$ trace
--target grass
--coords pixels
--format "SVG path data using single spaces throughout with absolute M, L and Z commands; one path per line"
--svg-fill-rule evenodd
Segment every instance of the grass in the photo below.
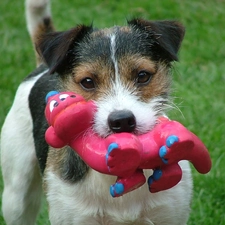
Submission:
M 123 25 L 126 21 L 126 18 L 141 17 L 148 19 L 176 19 L 182 22 L 186 27 L 186 35 L 180 53 L 180 62 L 175 64 L 174 76 L 173 93 L 176 103 L 182 112 L 182 114 L 177 110 L 170 111 L 170 117 L 181 122 L 200 137 L 209 149 L 213 163 L 213 167 L 210 173 L 206 175 L 200 175 L 193 169 L 195 187 L 192 205 L 192 211 L 188 225 L 197 225 L 201 224 L 208 225 L 221 225 L 225 224 L 225 188 L 224 190 L 225 178 L 224 174 L 225 168 L 223 161 L 225 158 L 224 146 L 225 134 L 224 108 L 225 96 L 225 42 L 225 31 L 224 26 L 225 22 L 224 11 L 225 5 L 224 1 L 218 0 L 213 1 L 209 0 L 202 1 L 196 0 L 164 0 L 160 1 L 156 0 L 149 1 L 145 0 L 133 1 L 105 1 L 95 0 L 91 1 L 53 0 L 53 15 L 55 23 L 59 30 L 67 29 L 77 24 L 84 23 L 89 24 L 93 21 L 96 26 L 100 27 L 111 26 L 115 24 Z M 0 61 L 1 65 L 0 74 L 0 94 L 1 98 L 0 117 L 0 126 L 1 126 L 12 102 L 17 87 L 23 78 L 34 68 L 35 64 L 34 56 L 25 23 L 23 2 L 17 1 L 4 0 L 0 2 L 1 13 L 0 18 Z M 38 220 L 38 224 L 48 224 L 46 207 L 42 211 Z M 2 192 L 3 185 L 0 177 L 0 192 Z M 0 213 L 0 224 L 4 224 L 2 216 Z

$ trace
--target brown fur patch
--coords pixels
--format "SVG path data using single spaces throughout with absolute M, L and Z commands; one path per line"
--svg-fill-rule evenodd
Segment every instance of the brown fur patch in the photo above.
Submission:
M 114 75 L 114 69 L 111 65 L 107 65 L 103 62 L 100 60 L 96 60 L 95 62 L 91 63 L 84 63 L 78 66 L 74 69 L 72 73 L 72 78 L 70 75 L 68 78 L 65 83 L 65 86 L 66 90 L 73 91 L 85 97 L 85 99 L 90 100 L 88 99 L 96 100 L 100 97 L 102 92 L 104 92 L 110 88 L 111 83 L 111 79 L 113 79 Z M 87 77 L 92 78 L 94 82 L 97 89 L 89 91 L 83 89 L 80 84 L 81 81 Z
M 137 92 L 141 99 L 142 100 L 146 102 L 150 99 L 154 97 L 156 97 L 168 92 L 169 90 L 170 82 L 170 78 L 168 75 L 168 66 L 166 66 L 162 63 L 158 62 L 159 63 L 152 62 L 149 58 L 145 57 L 141 57 L 137 55 L 128 56 L 130 55 L 127 56 L 122 58 L 119 62 L 119 69 L 122 81 L 126 86 L 130 84 L 130 86 L 134 85 L 138 86 L 135 83 L 135 79 L 136 81 L 139 72 L 144 71 L 151 73 L 153 75 L 149 83 L 148 84 L 140 85 L 137 88 L 138 92 Z
M 32 43 L 34 44 L 34 49 L 36 44 L 37 43 L 41 36 L 42 36 L 48 33 L 55 31 L 55 29 L 51 18 L 44 18 L 42 22 L 42 23 L 39 24 L 35 32 L 34 31 L 34 35 L 30 38 L 32 39 Z M 37 67 L 43 62 L 42 58 L 40 56 L 37 52 L 38 51 L 35 51 L 36 59 L 36 63 Z
M 87 174 L 89 167 L 80 159 L 79 155 L 75 153 L 73 149 L 67 146 L 60 149 L 55 149 L 51 147 L 49 148 L 49 152 L 47 160 L 47 171 L 50 170 L 66 182 L 74 183 L 81 179 Z M 44 182 L 44 183 L 44 187 L 46 190 L 47 186 L 46 182 Z
M 170 76 L 168 76 L 169 67 L 161 63 L 156 63 L 146 57 L 141 57 L 137 55 L 129 55 L 121 58 L 118 63 L 120 79 L 124 86 L 136 91 L 142 101 L 146 102 L 150 100 L 149 99 L 168 93 L 170 84 Z M 110 89 L 112 82 L 115 78 L 115 73 L 113 65 L 109 64 L 107 65 L 100 60 L 96 60 L 95 62 L 91 63 L 84 63 L 76 67 L 73 71 L 72 76 L 68 75 L 67 80 L 64 85 L 66 90 L 72 91 L 82 95 L 87 99 L 97 100 L 103 93 L 107 93 Z M 137 78 L 139 72 L 146 71 L 153 74 L 151 81 L 147 84 L 138 86 L 135 82 Z M 88 91 L 83 89 L 80 84 L 83 79 L 88 77 L 94 80 L 96 86 L 95 90 Z
M 49 147 L 49 150 L 46 164 L 46 168 L 45 173 L 49 170 L 54 171 L 55 174 L 60 177 L 60 167 L 62 163 L 61 163 L 66 156 L 66 152 L 65 148 L 57 149 L 55 149 L 51 147 Z M 47 191 L 47 183 L 44 179 L 43 186 L 43 188 L 46 193 Z
M 91 34 L 93 37 L 108 36 L 111 34 L 113 34 L 115 29 L 119 29 L 122 32 L 127 33 L 131 33 L 131 28 L 127 26 L 121 26 L 123 27 L 115 26 L 114 27 L 108 28 L 106 28 L 99 30 L 96 31 Z

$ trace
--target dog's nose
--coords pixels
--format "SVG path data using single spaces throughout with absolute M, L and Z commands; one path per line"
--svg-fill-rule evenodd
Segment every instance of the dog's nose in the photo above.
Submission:
M 133 132 L 136 126 L 136 122 L 135 117 L 131 111 L 129 110 L 118 110 L 109 114 L 108 121 L 109 126 L 111 130 L 115 133 L 128 132 Z

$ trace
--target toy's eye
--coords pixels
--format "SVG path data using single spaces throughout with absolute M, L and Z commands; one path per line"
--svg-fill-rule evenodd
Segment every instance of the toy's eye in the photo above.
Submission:
M 59 97 L 60 100 L 63 101 L 68 97 L 70 96 L 67 94 L 61 94 Z
M 92 78 L 88 77 L 84 78 L 80 83 L 81 87 L 86 90 L 91 91 L 89 90 L 94 90 L 95 88 L 95 84 Z
M 49 105 L 50 112 L 52 112 L 54 108 L 58 106 L 59 104 L 56 100 L 52 100 Z
M 138 74 L 138 75 L 136 79 L 136 83 L 142 85 L 148 84 L 150 81 L 153 75 L 152 73 L 145 71 L 140 71 Z

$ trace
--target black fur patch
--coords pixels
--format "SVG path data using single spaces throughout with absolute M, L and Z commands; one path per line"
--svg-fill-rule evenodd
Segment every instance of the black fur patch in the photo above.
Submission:
M 70 182 L 74 182 L 78 181 L 83 178 L 86 174 L 89 168 L 74 151 L 69 147 L 66 148 L 67 153 L 65 158 L 64 159 L 64 160 L 60 166 L 60 170 L 61 176 L 64 180 L 66 180 Z
M 45 97 L 48 92 L 53 90 L 57 90 L 59 86 L 57 75 L 49 75 L 47 72 L 46 74 L 39 78 L 31 90 L 29 97 L 29 105 L 33 121 L 33 134 L 36 152 L 36 153 L 39 163 L 41 171 L 43 174 L 45 168 L 47 157 L 48 149 L 48 145 L 45 140 L 45 132 L 48 127 L 47 121 L 46 121 L 44 113 L 45 108 L 46 104 L 45 101 Z M 38 75 L 37 70 L 40 74 L 42 68 L 42 73 L 44 68 L 42 65 L 40 68 L 39 68 L 27 77 L 26 79 L 28 79 Z
M 45 97 L 48 92 L 54 90 L 60 90 L 60 79 L 57 73 L 52 75 L 51 76 L 48 72 L 38 79 L 31 90 L 29 97 L 29 105 L 33 121 L 33 134 L 35 146 L 36 154 L 38 159 L 41 172 L 43 175 L 46 165 L 48 151 L 49 147 L 45 140 L 45 132 L 48 127 L 47 122 L 45 118 L 44 111 L 46 106 Z M 60 174 L 63 179 L 71 182 L 75 182 L 81 179 L 88 171 L 88 167 L 74 151 L 70 147 L 66 147 L 67 152 L 66 156 L 61 163 L 60 168 Z M 29 79 L 38 75 L 46 69 L 46 67 L 42 66 L 38 68 L 25 79 L 25 81 Z
M 87 26 L 81 25 L 68 31 L 62 32 L 57 32 L 49 33 L 45 35 L 41 38 L 39 40 L 36 47 L 38 52 L 43 59 L 49 67 L 49 71 L 51 75 L 55 72 L 60 73 L 58 74 L 68 73 L 70 72 L 72 64 L 71 59 L 70 50 L 74 48 L 81 39 L 85 36 L 91 31 L 92 31 L 92 26 Z
M 135 30 L 139 30 L 140 34 L 141 34 L 142 38 L 145 37 L 143 40 L 147 47 L 147 43 L 149 43 L 151 48 L 151 55 L 152 59 L 158 61 L 158 60 L 162 60 L 169 63 L 173 61 L 177 61 L 178 59 L 177 54 L 179 49 L 185 33 L 185 29 L 182 24 L 176 21 L 149 21 L 141 19 L 133 19 L 135 20 L 128 21 L 128 24 L 134 28 Z

